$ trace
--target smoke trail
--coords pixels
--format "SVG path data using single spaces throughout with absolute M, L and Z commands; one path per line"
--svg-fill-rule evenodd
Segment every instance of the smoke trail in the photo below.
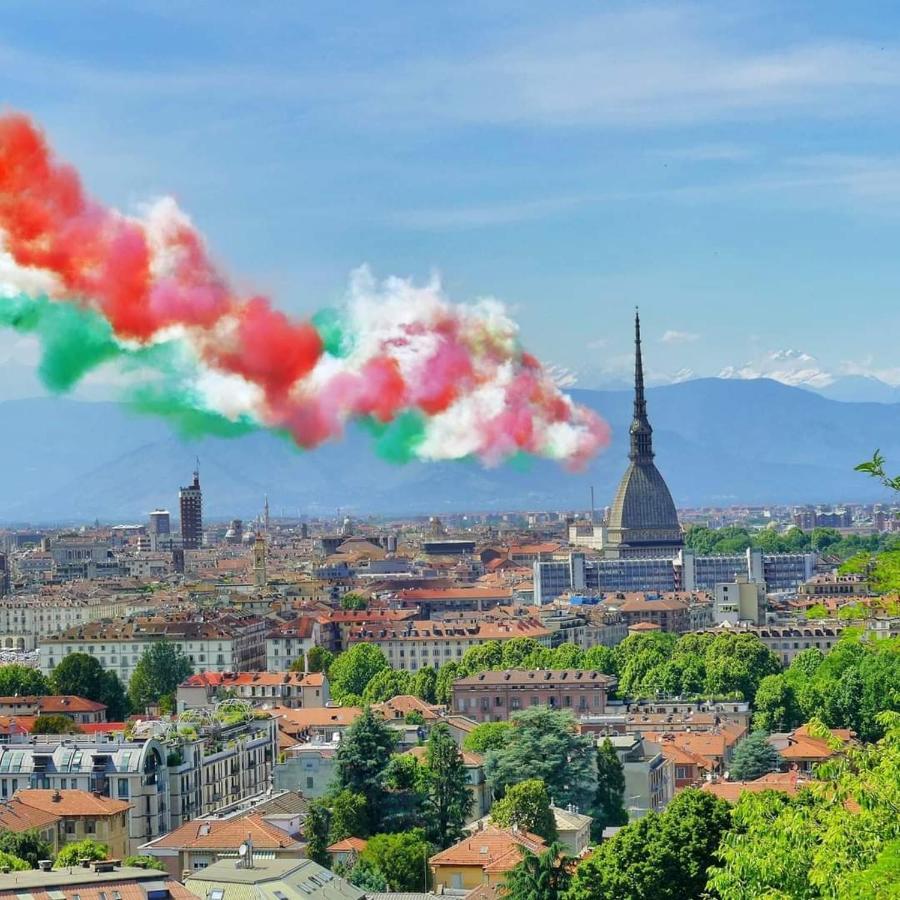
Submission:
M 572 402 L 535 359 L 520 348 L 517 328 L 499 302 L 487 300 L 471 305 L 451 305 L 436 280 L 420 287 L 403 278 L 378 282 L 365 267 L 354 273 L 345 305 L 320 311 L 308 322 L 292 321 L 262 297 L 240 297 L 210 260 L 201 237 L 171 199 L 158 201 L 143 219 L 126 216 L 87 197 L 73 168 L 55 160 L 43 136 L 24 115 L 0 116 L 0 324 L 38 336 L 44 349 L 39 373 L 50 390 L 66 391 L 96 367 L 107 364 L 141 374 L 141 383 L 125 391 L 125 398 L 140 410 L 168 417 L 186 434 L 239 435 L 260 427 L 287 434 L 301 447 L 312 447 L 341 435 L 349 420 L 361 421 L 373 435 L 376 451 L 391 461 L 477 457 L 490 465 L 524 454 L 541 455 L 578 467 L 609 442 L 609 427 L 591 411 Z

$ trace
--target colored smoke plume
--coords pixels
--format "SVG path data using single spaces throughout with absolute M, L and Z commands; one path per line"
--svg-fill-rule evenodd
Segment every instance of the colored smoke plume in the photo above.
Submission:
M 203 239 L 172 199 L 160 199 L 141 220 L 105 207 L 86 195 L 75 169 L 56 160 L 41 133 L 24 115 L 0 116 L 0 325 L 38 336 L 44 351 L 39 373 L 49 390 L 65 391 L 98 366 L 113 363 L 124 373 L 125 398 L 139 410 L 169 417 L 186 434 L 231 436 L 262 427 L 289 435 L 301 448 L 313 447 L 342 434 L 348 421 L 359 421 L 371 431 L 378 452 L 391 460 L 477 458 L 491 465 L 522 453 L 557 459 L 576 469 L 609 443 L 608 426 L 590 410 L 570 401 L 536 359 L 520 348 L 517 327 L 499 303 L 488 299 L 471 305 L 451 305 L 436 280 L 421 287 L 395 277 L 379 283 L 365 267 L 354 273 L 345 305 L 317 313 L 310 321 L 293 321 L 260 296 L 240 297 L 208 257 Z

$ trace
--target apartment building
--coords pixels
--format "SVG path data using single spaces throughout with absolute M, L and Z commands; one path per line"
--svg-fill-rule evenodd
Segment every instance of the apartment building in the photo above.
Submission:
M 550 646 L 551 631 L 531 617 L 472 623 L 447 623 L 417 620 L 391 625 L 364 625 L 352 630 L 347 641 L 351 645 L 364 642 L 381 648 L 392 667 L 414 672 L 426 666 L 438 667 L 448 661 L 461 659 L 469 648 L 490 641 L 504 641 L 519 638 L 532 638 L 544 646 Z
M 166 833 L 170 829 L 169 806 L 169 780 L 166 748 L 156 740 L 133 742 L 99 742 L 86 737 L 51 738 L 42 736 L 40 740 L 27 743 L 0 744 L 0 800 L 10 799 L 20 790 L 78 790 L 128 802 L 128 835 L 130 852 L 134 852 L 140 844 Z
M 177 827 L 191 819 L 210 814 L 217 810 L 261 794 L 272 785 L 273 768 L 276 757 L 276 722 L 269 715 L 229 724 L 199 725 L 195 731 L 180 728 L 178 743 L 169 750 L 168 759 L 171 827 Z
M 303 659 L 312 647 L 322 644 L 322 629 L 316 618 L 309 616 L 302 616 L 283 623 L 275 628 L 267 631 L 265 638 L 265 670 L 275 673 L 288 671 L 292 664 Z
M 256 706 L 275 706 L 291 708 L 325 707 L 330 699 L 327 677 L 322 673 L 282 672 L 211 672 L 203 671 L 190 676 L 178 687 L 176 697 L 177 711 L 208 707 L 230 696 L 235 696 Z
M 542 670 L 509 669 L 501 671 L 488 671 L 454 681 L 452 688 L 452 706 L 455 713 L 464 715 L 479 722 L 504 721 L 517 711 L 538 706 L 570 710 L 576 715 L 602 714 L 606 711 L 607 698 L 617 684 L 617 678 L 595 671 L 574 669 Z
M 40 593 L 7 596 L 0 601 L 0 647 L 7 649 L 33 650 L 40 639 L 86 623 L 105 619 L 139 614 L 152 608 L 151 602 L 143 595 L 113 592 L 95 588 L 78 590 L 67 587 L 62 589 L 51 587 L 44 588 Z
M 680 634 L 691 630 L 692 625 L 690 608 L 693 598 L 689 595 L 673 594 L 619 594 L 607 598 L 602 604 L 603 609 L 616 612 L 623 620 L 627 628 L 631 628 L 640 623 L 648 623 L 659 626 L 662 631 Z
M 71 653 L 86 653 L 96 657 L 103 667 L 115 672 L 123 682 L 127 683 L 144 650 L 159 640 L 174 644 L 186 655 L 195 668 L 216 672 L 259 671 L 264 667 L 265 635 L 269 625 L 260 617 L 225 615 L 211 618 L 197 617 L 135 617 L 88 623 L 71 628 L 60 634 L 46 636 L 38 643 L 39 665 L 42 672 L 49 675 L 58 663 Z
M 826 625 L 808 625 L 762 626 L 745 629 L 751 633 L 756 634 L 767 647 L 778 656 L 784 666 L 788 666 L 799 653 L 807 649 L 819 649 L 823 654 L 830 651 L 840 638 L 846 626 L 842 624 Z
M 79 725 L 106 722 L 106 705 L 77 696 L 67 695 L 47 695 L 45 696 L 14 696 L 0 697 L 0 716 L 28 716 L 65 715 Z

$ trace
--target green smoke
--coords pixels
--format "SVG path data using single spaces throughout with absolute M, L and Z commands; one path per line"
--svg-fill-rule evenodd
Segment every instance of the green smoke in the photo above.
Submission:
M 35 334 L 41 341 L 43 353 L 38 372 L 42 381 L 51 392 L 59 393 L 71 389 L 84 375 L 97 366 L 127 353 L 116 341 L 109 323 L 99 314 L 72 304 L 55 303 L 43 296 L 35 298 L 19 295 L 11 298 L 0 299 L 0 325 L 8 326 L 23 334 Z
M 325 308 L 314 314 L 311 320 L 321 339 L 325 350 L 329 355 L 340 358 L 346 357 L 353 349 L 352 337 L 348 332 L 343 314 L 338 310 L 331 308 Z
M 375 439 L 375 449 L 379 456 L 390 462 L 400 464 L 407 463 L 415 458 L 415 451 L 425 438 L 425 420 L 422 414 L 408 409 L 386 424 L 369 417 L 362 419 L 361 424 L 372 433 Z
M 158 415 L 168 419 L 183 437 L 193 439 L 205 436 L 228 438 L 239 437 L 259 429 L 259 425 L 249 418 L 242 416 L 233 420 L 214 412 L 200 408 L 189 395 L 167 386 L 145 386 L 134 389 L 128 396 L 128 404 L 139 413 Z

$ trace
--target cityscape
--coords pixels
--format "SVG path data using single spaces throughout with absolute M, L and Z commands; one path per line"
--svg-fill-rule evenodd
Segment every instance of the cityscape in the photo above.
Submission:
M 828 205 L 831 189 L 853 193 L 854 229 L 869 229 L 866 204 L 891 192 L 890 127 L 866 119 L 900 88 L 897 46 L 861 18 L 784 11 L 783 34 L 753 5 L 728 17 L 715 7 L 656 6 L 530 11 L 506 6 L 330 12 L 305 9 L 79 3 L 59 13 L 70 47 L 25 3 L 9 9 L 9 59 L 42 61 L 34 75 L 12 73 L 0 121 L 0 831 L 0 900 L 719 900 L 900 898 L 900 404 L 893 261 L 878 266 Z M 592 156 L 623 171 L 604 198 L 567 195 L 564 174 L 592 174 Z M 760 271 L 716 258 L 760 211 Z M 552 201 L 506 201 L 500 188 L 520 181 L 556 192 Z M 708 181 L 660 188 L 662 167 L 701 166 Z M 868 308 L 851 314 L 835 285 L 858 277 Z M 718 167 L 758 166 L 765 155 L 776 171 L 722 183 Z M 354 259 L 344 299 L 331 297 L 333 269 Z M 602 229 L 591 215 L 624 202 L 630 213 Z M 586 272 L 581 233 L 596 230 L 601 245 Z M 388 210 L 371 225 L 370 202 L 439 204 Z M 801 336 L 820 351 L 760 349 Z M 656 259 L 627 217 L 633 213 L 661 248 Z M 681 218 L 673 238 L 658 204 L 674 202 Z M 828 242 L 846 227 L 847 258 L 829 257 Z M 745 292 L 752 281 L 761 294 L 754 318 Z M 892 233 L 897 223 L 879 206 L 879 228 Z M 783 274 L 786 253 L 807 285 Z M 296 300 L 305 284 L 327 303 Z M 381 279 L 379 266 L 415 274 Z

